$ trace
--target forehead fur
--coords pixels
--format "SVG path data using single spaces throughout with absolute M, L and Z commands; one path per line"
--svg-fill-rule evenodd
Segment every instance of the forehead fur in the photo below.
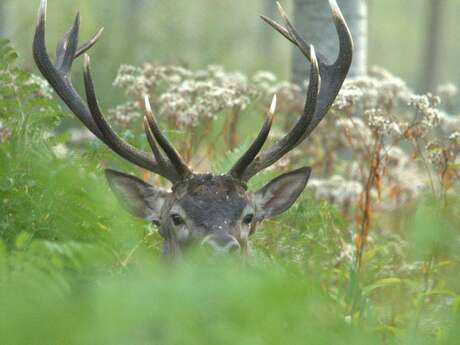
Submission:
M 248 202 L 244 188 L 239 182 L 227 175 L 217 176 L 207 174 L 205 175 L 195 175 L 177 189 L 176 194 L 177 201 L 190 218 L 197 224 L 209 228 L 216 226 L 229 225 L 239 219 L 241 214 Z

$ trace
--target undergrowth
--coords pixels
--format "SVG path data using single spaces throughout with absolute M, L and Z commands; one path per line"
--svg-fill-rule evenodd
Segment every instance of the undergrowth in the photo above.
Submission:
M 241 344 L 457 344 L 460 336 L 460 243 L 458 231 L 460 200 L 450 193 L 449 200 L 439 200 L 428 193 L 404 212 L 396 230 L 387 219 L 375 222 L 358 266 L 355 260 L 356 252 L 354 225 L 337 207 L 327 201 L 319 201 L 307 192 L 290 211 L 275 220 L 265 222 L 252 238 L 253 256 L 246 262 L 236 259 L 203 258 L 196 254 L 186 262 L 169 265 L 158 259 L 161 248 L 160 237 L 152 226 L 132 218 L 119 207 L 104 181 L 101 164 L 107 158 L 98 145 L 92 145 L 83 154 L 77 150 L 62 155 L 63 145 L 69 142 L 69 136 L 54 134 L 64 112 L 34 76 L 14 66 L 15 54 L 7 42 L 1 41 L 0 49 L 0 345 L 30 344 Z M 229 166 L 234 157 L 230 155 L 218 163 L 219 167 Z

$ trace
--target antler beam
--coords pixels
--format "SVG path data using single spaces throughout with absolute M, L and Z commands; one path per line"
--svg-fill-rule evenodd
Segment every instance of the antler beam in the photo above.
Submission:
M 83 123 L 92 133 L 123 158 L 138 166 L 164 177 L 174 183 L 184 178 L 190 171 L 172 146 L 162 134 L 157 125 L 151 126 L 154 136 L 170 161 L 166 162 L 157 147 L 153 147 L 155 140 L 146 133 L 156 159 L 134 147 L 120 138 L 113 130 L 105 119 L 98 104 L 91 74 L 90 61 L 88 56 L 85 57 L 84 79 L 87 102 L 83 100 L 75 89 L 71 81 L 71 68 L 74 60 L 87 51 L 96 43 L 102 33 L 102 29 L 89 41 L 78 48 L 78 39 L 80 23 L 80 17 L 78 13 L 70 30 L 66 33 L 58 44 L 56 50 L 56 63 L 53 64 L 47 52 L 45 40 L 46 13 L 47 1 L 41 0 L 38 16 L 38 20 L 33 43 L 33 55 L 38 68 L 59 96 L 69 108 Z
M 294 28 L 280 4 L 278 3 L 280 13 L 285 22 L 285 27 L 266 17 L 260 17 L 291 42 L 296 45 L 311 64 L 310 82 L 307 92 L 307 98 L 303 112 L 296 124 L 290 132 L 268 149 L 263 151 L 245 167 L 238 166 L 239 175 L 243 181 L 247 181 L 257 173 L 273 164 L 308 137 L 320 122 L 331 107 L 347 75 L 352 61 L 353 45 L 352 37 L 345 20 L 335 0 L 329 0 L 330 5 L 339 40 L 340 47 L 338 57 L 334 63 L 329 64 L 326 57 L 319 53 L 317 58 L 312 45 L 305 42 Z M 236 168 L 232 168 L 231 173 Z

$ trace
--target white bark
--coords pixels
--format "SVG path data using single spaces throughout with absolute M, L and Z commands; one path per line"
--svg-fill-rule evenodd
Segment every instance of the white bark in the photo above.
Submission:
M 123 4 L 124 8 L 123 13 L 123 19 L 125 22 L 126 28 L 128 28 L 126 32 L 125 46 L 127 49 L 127 53 L 130 54 L 134 58 L 138 57 L 141 53 L 142 49 L 142 45 L 139 44 L 140 33 L 141 31 L 142 11 L 145 5 L 145 0 L 123 0 Z
M 443 36 L 442 29 L 443 19 L 446 0 L 428 0 L 426 8 L 427 14 L 427 21 L 426 25 L 424 50 L 422 55 L 424 60 L 421 66 L 420 74 L 421 78 L 420 87 L 422 92 L 433 92 L 439 82 L 440 62 L 440 58 L 442 46 L 441 41 Z
M 316 49 L 324 55 L 331 61 L 335 60 L 338 53 L 338 39 L 327 0 L 294 0 L 293 16 L 295 25 L 299 32 L 306 41 L 314 45 Z M 367 0 L 336 0 L 342 11 L 350 29 L 353 37 L 355 48 L 352 65 L 348 77 L 354 77 L 367 74 Z M 300 84 L 307 78 L 309 66 L 304 57 L 294 48 L 291 71 L 293 82 Z
M 261 50 L 268 54 L 271 54 L 273 49 L 273 43 L 274 33 L 272 28 L 267 25 L 263 24 L 259 25 L 260 29 L 259 37 L 260 37 L 259 43 Z M 270 18 L 276 18 L 277 12 L 276 0 L 262 0 L 262 9 L 261 13 L 266 16 Z
M 6 34 L 6 25 L 5 20 L 6 22 L 6 16 L 5 12 L 6 8 L 5 4 L 5 0 L 0 0 L 0 37 L 5 38 Z

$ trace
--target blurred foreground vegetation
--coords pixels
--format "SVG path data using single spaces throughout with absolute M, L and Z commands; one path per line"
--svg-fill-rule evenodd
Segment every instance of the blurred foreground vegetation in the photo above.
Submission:
M 125 213 L 111 195 L 102 175 L 102 167 L 108 159 L 128 172 L 134 169 L 115 159 L 101 144 L 90 141 L 78 144 L 66 133 L 58 136 L 55 131 L 65 113 L 50 95 L 42 80 L 15 66 L 16 54 L 7 42 L 1 41 L 0 49 L 0 344 L 6 344 L 228 344 L 457 344 L 460 334 L 460 242 L 459 225 L 460 205 L 455 159 L 440 162 L 450 173 L 436 184 L 435 191 L 425 188 L 408 202 L 396 205 L 403 212 L 394 223 L 395 211 L 378 213 L 365 234 L 361 230 L 362 220 L 350 217 L 349 206 L 320 200 L 307 192 L 285 216 L 263 224 L 253 238 L 254 257 L 243 263 L 238 259 L 204 258 L 192 254 L 189 261 L 171 267 L 158 260 L 161 241 L 155 229 Z M 376 123 L 371 123 L 376 147 L 384 146 L 387 138 Z M 430 119 L 432 106 L 423 100 L 418 105 L 423 120 Z M 232 154 L 216 162 L 219 169 L 229 165 L 240 149 L 236 148 Z M 122 135 L 133 140 L 136 128 L 125 127 Z M 340 97 L 345 112 L 350 106 L 350 94 Z M 261 111 L 256 107 L 249 107 L 243 120 L 254 121 L 248 114 Z M 276 172 L 271 171 L 255 180 L 256 185 Z M 185 140 L 179 132 L 170 134 L 178 141 Z M 409 139 L 419 142 L 414 130 Z M 429 131 L 432 123 L 417 129 Z M 378 190 L 378 180 L 368 188 Z M 380 172 L 378 167 L 371 166 L 369 171 Z M 363 250 L 358 259 L 356 249 Z M 356 207 L 358 215 L 362 205 Z

